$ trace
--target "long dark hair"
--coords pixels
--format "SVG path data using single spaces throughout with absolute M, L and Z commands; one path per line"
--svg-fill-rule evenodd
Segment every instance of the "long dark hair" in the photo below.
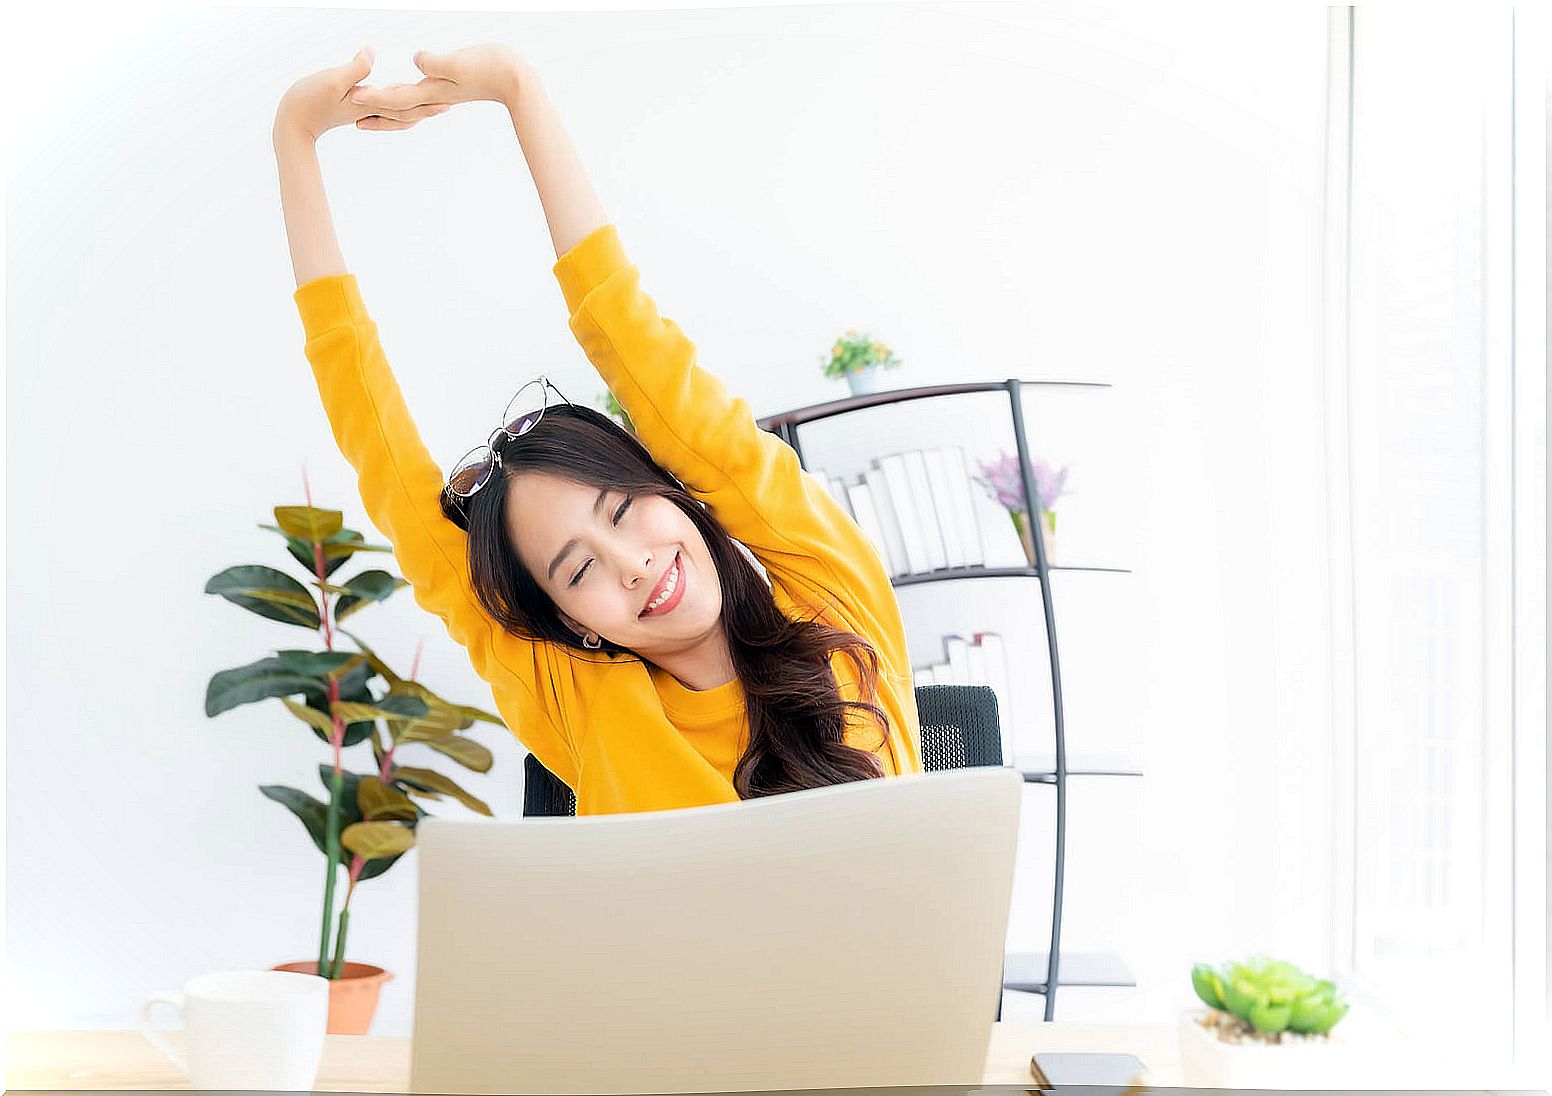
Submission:
M 637 438 L 609 417 L 587 407 L 560 403 L 549 407 L 538 424 L 515 441 L 501 434 L 494 444 L 502 459 L 488 484 L 461 503 L 468 516 L 443 492 L 442 512 L 467 533 L 472 586 L 484 610 L 509 633 L 573 648 L 586 660 L 641 657 L 600 637 L 601 649 L 586 648 L 562 619 L 555 604 L 523 564 L 509 538 L 505 518 L 508 478 L 523 471 L 543 471 L 586 485 L 637 494 L 654 494 L 670 500 L 697 526 L 710 550 L 722 591 L 722 624 L 745 698 L 750 738 L 733 774 L 735 791 L 745 799 L 883 776 L 877 756 L 844 743 L 845 713 L 852 708 L 871 713 L 887 736 L 890 718 L 876 702 L 879 661 L 875 649 L 863 637 L 812 618 L 794 620 L 780 612 L 770 589 L 716 516 L 652 458 Z M 856 669 L 864 699 L 842 699 L 828 658 L 835 651 L 843 651 Z

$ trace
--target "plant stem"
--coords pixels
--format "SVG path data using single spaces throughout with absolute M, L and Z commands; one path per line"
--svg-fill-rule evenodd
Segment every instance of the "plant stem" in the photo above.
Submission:
M 344 733 L 344 721 L 332 711 L 339 698 L 339 682 L 331 675 L 328 679 L 328 696 L 332 719 L 331 745 L 333 754 L 333 769 L 330 800 L 327 811 L 325 848 L 327 865 L 318 967 L 318 975 L 330 978 L 335 977 L 328 972 L 328 956 L 337 868 L 341 860 L 339 838 L 343 791 L 341 756 Z M 319 590 L 323 600 L 321 619 L 326 649 L 333 651 L 333 634 L 330 622 L 327 590 Z M 314 567 L 319 583 L 325 584 L 326 576 L 322 543 L 314 539 Z M 304 492 L 308 508 L 312 508 L 311 489 L 303 468 Z
M 349 921 L 349 909 L 355 886 L 365 861 L 359 854 L 354 854 L 349 874 L 349 885 L 340 917 L 334 957 L 328 978 L 339 979 L 342 974 Z

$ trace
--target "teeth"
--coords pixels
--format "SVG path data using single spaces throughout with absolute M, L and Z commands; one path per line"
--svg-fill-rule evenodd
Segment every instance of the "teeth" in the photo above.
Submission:
M 650 602 L 647 608 L 649 612 L 655 609 L 665 602 L 675 591 L 679 575 L 677 562 L 669 576 L 667 584 L 662 595 Z

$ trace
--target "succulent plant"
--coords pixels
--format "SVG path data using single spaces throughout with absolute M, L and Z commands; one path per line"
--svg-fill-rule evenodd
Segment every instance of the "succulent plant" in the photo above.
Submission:
M 1212 1008 L 1227 1012 L 1249 1024 L 1256 1032 L 1269 1035 L 1285 1031 L 1313 1035 L 1324 1034 L 1346 1015 L 1349 1007 L 1332 981 L 1316 979 L 1289 963 L 1256 956 L 1241 962 L 1230 963 L 1220 971 L 1204 963 L 1196 963 L 1191 972 L 1193 989 L 1201 1000 Z

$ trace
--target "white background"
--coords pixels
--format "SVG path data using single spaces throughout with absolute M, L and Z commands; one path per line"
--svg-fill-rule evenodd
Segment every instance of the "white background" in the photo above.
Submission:
M 276 503 L 301 503 L 304 465 L 316 500 L 366 528 L 349 469 L 334 448 L 303 353 L 269 140 L 274 104 L 291 81 L 375 44 L 373 84 L 416 79 L 409 55 L 496 38 L 534 60 L 650 293 L 699 345 L 701 360 L 763 415 L 837 396 L 815 361 L 843 328 L 870 327 L 906 361 L 889 386 L 1021 377 L 1112 382 L 1115 392 L 1074 420 L 1115 455 L 1104 562 L 1134 574 L 1055 591 L 1075 737 L 1085 712 L 1103 713 L 1073 750 L 1127 742 L 1146 778 L 1072 784 L 1065 940 L 1073 950 L 1121 950 L 1140 985 L 1136 994 L 1072 994 L 1070 1017 L 1169 1019 L 1189 998 L 1189 965 L 1265 950 L 1321 970 L 1331 955 L 1328 603 L 1321 388 L 1321 258 L 1326 15 L 1322 7 L 1319 6 L 849 5 L 562 14 L 454 14 L 244 9 L 178 12 L 87 48 L 91 63 L 17 119 L 8 201 L 8 956 L 14 1027 L 129 1027 L 139 998 L 210 969 L 265 966 L 316 954 L 323 862 L 293 817 L 255 788 L 281 782 L 316 793 L 325 747 L 273 702 L 206 720 L 201 703 L 210 675 L 311 638 L 201 593 L 206 578 L 235 562 L 287 563 L 273 536 L 254 528 Z M 516 385 L 547 369 L 574 400 L 602 390 L 568 330 L 541 210 L 504 111 L 479 103 L 400 133 L 332 132 L 319 150 L 342 244 L 429 447 L 448 461 L 479 439 Z M 373 1033 L 407 1035 L 413 1000 L 414 854 L 354 900 L 349 957 L 392 969 Z M 420 678 L 447 698 L 489 707 L 489 694 L 439 624 L 403 596 L 356 618 L 362 634 L 402 672 L 424 641 Z M 1049 791 L 1029 790 L 1009 941 L 1020 949 L 1043 947 L 1049 898 Z M 934 635 L 1005 624 L 1019 586 L 902 595 L 922 664 Z M 499 728 L 480 728 L 498 761 L 486 778 L 438 761 L 505 819 L 521 814 L 521 747 Z

